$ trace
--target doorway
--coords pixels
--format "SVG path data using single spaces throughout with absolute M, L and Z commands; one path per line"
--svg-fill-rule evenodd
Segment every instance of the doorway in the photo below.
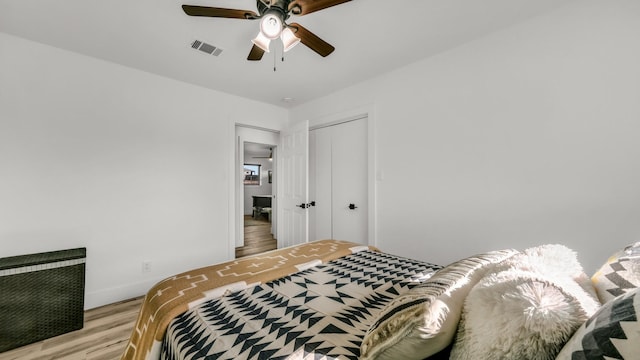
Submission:
M 375 134 L 375 118 L 373 109 L 369 106 L 315 120 L 313 126 L 309 127 L 309 121 L 298 122 L 281 133 L 280 131 L 236 123 L 234 127 L 230 127 L 232 157 L 230 163 L 230 172 L 235 175 L 229 178 L 230 194 L 230 221 L 229 225 L 231 234 L 229 252 L 230 259 L 235 257 L 235 248 L 244 245 L 244 186 L 241 181 L 243 173 L 244 155 L 244 141 L 277 146 L 274 150 L 274 160 L 279 162 L 273 166 L 278 171 L 273 173 L 274 193 L 275 209 L 271 211 L 277 219 L 272 219 L 275 226 L 274 237 L 278 243 L 278 248 L 291 245 L 292 241 L 297 243 L 315 240 L 318 235 L 314 218 L 317 207 L 300 207 L 312 203 L 316 194 L 314 190 L 309 198 L 308 187 L 312 186 L 313 178 L 307 180 L 309 173 L 307 163 L 310 148 L 305 145 L 304 166 L 298 166 L 304 173 L 304 181 L 285 187 L 288 178 L 298 178 L 287 173 L 300 159 L 287 156 L 290 143 L 298 143 L 290 140 L 297 138 L 304 132 L 308 141 L 311 130 L 317 130 L 321 128 L 343 124 L 356 120 L 363 119 L 365 124 L 365 140 L 360 144 L 365 144 L 366 179 L 358 182 L 356 187 L 364 189 L 367 194 L 364 201 L 354 200 L 353 204 L 366 219 L 365 239 L 358 239 L 354 236 L 345 236 L 349 240 L 376 246 L 376 198 L 376 181 L 383 181 L 383 172 L 376 167 Z M 287 190 L 297 189 L 299 184 L 300 192 L 305 198 L 296 203 L 296 199 L 292 200 L 296 205 L 292 209 L 307 215 L 299 218 L 305 221 L 301 222 L 294 216 L 287 216 L 289 199 Z M 332 225 L 321 227 L 333 231 Z M 339 237 L 339 234 L 331 233 L 330 237 Z M 304 127 L 305 131 L 297 131 Z M 270 140 L 265 140 L 265 134 Z
M 244 191 L 243 222 L 244 241 L 243 246 L 236 247 L 236 258 L 264 252 L 276 249 L 277 245 L 274 235 L 275 231 L 274 210 L 274 155 L 275 149 L 274 145 L 244 142 L 243 184 Z
M 236 195 L 236 225 L 235 258 L 241 257 L 277 249 L 277 204 L 276 197 L 278 176 L 276 171 L 277 145 L 279 138 L 279 132 L 242 126 L 238 125 L 236 129 L 237 146 L 235 191 Z

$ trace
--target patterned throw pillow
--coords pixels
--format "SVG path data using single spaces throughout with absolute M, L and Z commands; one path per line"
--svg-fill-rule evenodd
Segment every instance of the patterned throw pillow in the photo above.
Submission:
M 630 360 L 640 358 L 640 323 L 638 319 L 640 312 L 640 290 L 636 288 L 621 295 L 603 305 L 592 317 L 579 328 L 557 357 L 558 360 L 581 359 L 623 359 Z
M 592 281 L 596 289 L 598 296 L 603 304 L 619 296 L 640 286 L 640 242 L 637 242 L 612 255 L 608 260 L 592 277 Z
M 478 255 L 457 261 L 436 272 L 431 278 L 390 302 L 377 316 L 364 338 L 361 347 L 361 359 L 395 359 L 423 359 L 444 349 L 451 343 L 456 332 L 464 299 L 472 287 L 496 264 L 518 253 L 516 250 L 501 250 Z

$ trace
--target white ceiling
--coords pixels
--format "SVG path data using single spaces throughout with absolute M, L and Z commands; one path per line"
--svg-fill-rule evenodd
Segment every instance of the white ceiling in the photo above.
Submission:
M 265 144 L 253 143 L 248 142 L 244 142 L 244 150 L 245 156 L 269 156 L 271 152 L 271 149 L 275 146 Z
M 281 43 L 274 42 L 271 53 L 265 54 L 261 62 L 250 62 L 246 59 L 259 26 L 257 21 L 186 16 L 180 6 L 185 4 L 243 9 L 257 11 L 255 0 L 75 0 L 53 1 L 31 0 L 0 0 L 0 31 L 53 46 L 167 77 L 283 107 L 291 107 L 454 47 L 500 29 L 552 10 L 576 0 L 355 0 L 301 17 L 292 16 L 289 22 L 297 22 L 336 47 L 335 52 L 324 59 L 301 44 L 286 54 L 284 63 L 280 61 Z M 191 43 L 197 39 L 224 49 L 218 58 L 191 48 Z M 283 102 L 286 97 L 294 98 L 293 102 Z M 273 70 L 275 52 L 277 71 Z

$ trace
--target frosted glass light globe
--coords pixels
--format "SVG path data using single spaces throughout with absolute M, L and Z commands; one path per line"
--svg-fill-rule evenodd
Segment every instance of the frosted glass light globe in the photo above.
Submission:
M 263 34 L 268 38 L 272 40 L 277 38 L 281 34 L 283 26 L 282 25 L 282 21 L 279 17 L 274 14 L 266 14 L 262 19 L 260 25 L 260 29 Z

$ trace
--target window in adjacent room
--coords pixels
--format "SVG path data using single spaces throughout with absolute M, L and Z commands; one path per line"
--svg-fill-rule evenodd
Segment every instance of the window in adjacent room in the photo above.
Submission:
M 261 165 L 257 164 L 244 164 L 244 185 L 260 185 L 261 171 Z

